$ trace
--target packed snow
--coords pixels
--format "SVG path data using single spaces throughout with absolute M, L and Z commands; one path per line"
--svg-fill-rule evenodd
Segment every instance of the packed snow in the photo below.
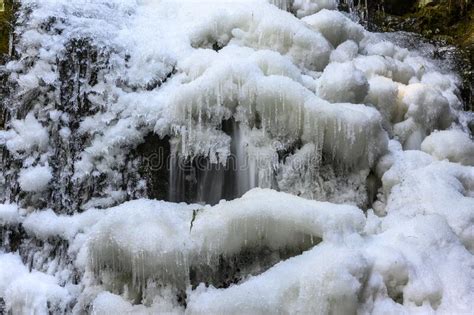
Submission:
M 43 314 L 129 314 L 469 314 L 472 310 L 474 298 L 474 145 L 466 123 L 474 116 L 462 111 L 458 76 L 417 52 L 395 45 L 381 34 L 369 33 L 346 13 L 338 11 L 338 0 L 128 1 L 22 0 L 18 13 L 15 49 L 19 57 L 5 65 L 11 90 L 4 104 L 10 118 L 0 136 L 3 152 L 0 179 L 0 312 Z M 144 146 L 169 155 L 169 173 L 151 179 L 144 173 L 139 156 Z M 153 180 L 164 183 L 159 189 L 168 189 L 168 200 L 153 200 L 150 191 Z M 200 158 L 212 169 L 198 169 Z M 231 172 L 219 168 L 245 165 Z M 162 142 L 148 142 L 151 134 Z
M 474 143 L 470 138 L 468 134 L 458 129 L 454 129 L 452 130 L 446 130 L 434 132 L 421 143 L 421 150 L 440 160 L 448 160 L 452 162 L 463 164 L 463 165 L 474 166 Z
M 64 286 L 60 286 L 57 280 L 54 276 L 41 272 L 35 270 L 30 272 L 24 264 L 18 254 L 10 253 L 0 253 L 0 294 L 4 300 L 7 309 L 13 313 L 18 314 L 25 314 L 33 312 L 37 314 L 48 314 L 48 312 L 62 313 L 66 310 L 71 298 L 69 291 Z
M 18 178 L 19 184 L 22 190 L 28 192 L 39 192 L 44 191 L 47 187 L 48 183 L 51 181 L 52 177 L 51 171 L 49 167 L 43 166 L 37 166 L 24 169 L 21 170 Z

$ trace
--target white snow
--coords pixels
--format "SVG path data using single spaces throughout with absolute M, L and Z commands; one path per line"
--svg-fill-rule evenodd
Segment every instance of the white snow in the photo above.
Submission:
M 36 149 L 41 151 L 45 150 L 48 144 L 48 139 L 49 137 L 47 131 L 35 117 L 32 113 L 29 113 L 24 120 L 13 120 L 11 124 L 12 129 L 8 131 L 0 131 L 0 143 L 4 142 L 8 150 L 14 155 L 30 154 Z
M 194 205 L 186 206 L 163 202 L 143 201 L 133 201 L 122 205 L 114 209 L 95 227 L 88 245 L 90 258 L 91 268 L 98 270 L 105 266 L 116 272 L 130 272 L 134 282 L 142 283 L 151 277 L 184 287 L 189 265 L 216 264 L 220 255 L 231 257 L 238 254 L 245 248 L 256 248 L 267 247 L 273 250 L 303 246 L 304 243 L 316 243 L 319 238 L 340 238 L 346 234 L 362 229 L 364 220 L 361 211 L 355 207 L 316 202 L 269 190 L 255 189 L 245 194 L 242 198 L 232 201 L 223 201 L 214 207 Z
M 47 166 L 35 166 L 20 170 L 20 172 L 18 181 L 22 190 L 26 192 L 39 192 L 44 191 L 47 187 L 50 181 L 52 180 L 53 176 L 51 172 L 51 168 Z
M 420 214 L 437 214 L 445 218 L 451 228 L 468 249 L 472 249 L 474 245 L 474 212 L 472 211 L 474 203 L 473 184 L 474 176 L 472 168 L 444 162 L 434 162 L 428 165 L 408 171 L 405 176 L 401 175 L 402 181 L 396 184 L 392 183 L 391 193 L 387 201 L 386 210 L 388 215 L 385 221 L 395 225 L 400 221 L 400 217 L 412 217 Z M 407 158 L 420 158 L 414 155 Z M 386 182 L 383 177 L 382 181 Z
M 345 314 L 353 312 L 357 307 L 357 297 L 360 292 L 367 270 L 367 264 L 363 257 L 355 250 L 328 244 L 322 244 L 299 256 L 280 263 L 262 275 L 250 278 L 242 284 L 223 289 L 205 288 L 203 285 L 190 293 L 189 304 L 187 311 L 191 314 L 263 314 L 274 313 L 335 314 Z
M 366 30 L 343 13 L 336 11 L 337 0 L 132 1 L 22 0 L 33 9 L 27 20 L 20 23 L 17 48 L 21 58 L 6 65 L 19 100 L 31 97 L 37 91 L 51 89 L 30 100 L 28 109 L 12 106 L 13 118 L 0 133 L 0 144 L 18 167 L 18 172 L 2 163 L 1 188 L 9 191 L 0 207 L 2 247 L 11 236 L 25 238 L 18 253 L 0 253 L 0 295 L 8 312 L 40 314 L 72 312 L 151 314 L 266 314 L 270 313 L 335 314 L 466 314 L 471 311 L 474 292 L 474 142 L 463 128 L 467 120 L 458 97 L 458 77 L 440 70 L 434 62 Z M 130 187 L 123 187 L 124 168 L 133 173 L 129 155 L 151 133 L 170 138 L 171 152 L 182 158 L 207 157 L 212 164 L 226 164 L 232 151 L 249 167 L 237 172 L 240 198 L 213 205 L 175 203 L 141 198 L 119 204 L 130 197 Z M 81 118 L 77 129 L 69 126 L 70 114 L 56 107 L 60 82 L 57 60 L 67 56 L 66 45 L 72 38 L 88 38 L 109 57 L 94 86 L 82 86 L 91 104 L 101 110 Z M 70 144 L 80 158 L 68 160 L 74 189 L 101 189 L 70 215 L 48 209 L 28 209 L 29 199 L 42 201 L 51 199 L 61 178 L 53 178 L 56 141 L 67 142 L 76 136 L 85 138 L 83 145 Z M 58 18 L 53 24 L 61 35 L 44 30 L 50 15 Z M 222 131 L 223 121 L 232 120 L 233 132 Z M 92 178 L 103 177 L 100 188 L 88 185 Z M 200 191 L 220 188 L 204 186 Z M 17 197 L 9 190 L 21 190 Z
M 139 315 L 144 314 L 150 315 L 157 314 L 183 314 L 184 310 L 183 308 L 170 302 L 172 291 L 164 289 L 166 290 L 159 290 L 161 295 L 155 296 L 150 306 L 140 304 L 136 305 L 132 305 L 129 301 L 123 299 L 121 296 L 110 293 L 106 291 L 99 294 L 94 300 L 92 306 L 93 314 L 102 315 L 106 315 L 115 313 L 120 314 L 126 313 L 127 314 L 135 314 Z
M 269 2 L 284 10 L 291 10 L 295 12 L 296 16 L 300 18 L 306 16 L 311 15 L 318 12 L 323 9 L 336 9 L 338 2 L 335 0 L 269 0 Z
M 335 47 L 347 40 L 352 40 L 358 43 L 364 38 L 364 31 L 363 27 L 352 21 L 341 13 L 334 10 L 324 9 L 313 15 L 301 19 L 313 29 L 318 31 Z
M 91 209 L 83 213 L 77 214 L 73 217 L 65 215 L 58 215 L 50 209 L 46 210 L 36 211 L 28 215 L 23 221 L 23 226 L 26 232 L 34 236 L 39 239 L 46 240 L 53 237 L 60 237 L 66 240 L 73 240 L 74 236 L 91 228 L 100 219 L 105 216 L 105 211 L 100 211 L 95 209 Z
M 368 93 L 365 99 L 365 102 L 376 107 L 377 109 L 382 115 L 385 120 L 384 127 L 391 131 L 391 123 L 399 121 L 402 119 L 399 107 L 398 90 L 398 85 L 389 78 L 381 76 L 374 76 L 368 81 L 369 85 Z
M 470 137 L 464 132 L 460 130 L 454 129 L 452 130 L 446 130 L 433 133 L 424 140 L 421 145 L 421 150 L 431 155 L 440 160 L 446 159 L 452 162 L 456 162 L 465 165 L 474 166 L 474 143 Z
M 406 149 L 420 149 L 421 143 L 426 136 L 435 129 L 444 129 L 450 126 L 452 119 L 451 111 L 447 99 L 441 95 L 439 91 L 427 85 L 419 83 L 415 83 L 404 87 L 400 87 L 399 93 L 402 95 L 402 102 L 406 107 L 405 120 L 394 125 L 394 131 Z
M 357 55 L 358 53 L 359 47 L 357 43 L 352 40 L 347 40 L 336 47 L 336 49 L 331 52 L 330 59 L 331 62 L 345 62 L 353 60 Z
M 366 293 L 372 295 L 362 308 L 363 313 L 406 314 L 420 313 L 459 314 L 469 313 L 474 295 L 472 284 L 474 261 L 471 254 L 461 245 L 443 217 L 436 215 L 423 215 L 421 213 L 417 216 L 401 220 L 393 224 L 383 232 L 371 238 L 366 249 L 366 256 L 369 262 L 373 263 L 374 269 L 367 282 Z M 396 303 L 397 298 L 403 298 L 403 304 Z
M 71 297 L 67 289 L 58 285 L 57 280 L 52 276 L 41 272 L 35 271 L 30 272 L 21 260 L 19 254 L 5 253 L 0 253 L 0 296 L 4 299 L 7 309 L 16 314 L 22 314 L 34 312 L 36 314 L 48 314 L 50 310 L 54 312 L 64 312 Z
M 352 63 L 330 63 L 325 69 L 318 81 L 318 87 L 317 92 L 320 97 L 331 102 L 361 103 L 367 95 L 369 85 L 363 72 L 355 68 Z
M 0 224 L 3 225 L 11 225 L 18 224 L 20 221 L 20 215 L 18 207 L 16 204 L 0 204 Z

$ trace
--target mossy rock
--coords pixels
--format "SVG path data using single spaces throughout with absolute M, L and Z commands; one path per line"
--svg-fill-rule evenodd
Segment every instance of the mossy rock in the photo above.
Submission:
M 0 2 L 3 2 L 3 11 L 0 11 L 0 54 L 8 54 L 10 46 L 9 40 L 10 42 L 10 36 L 12 29 L 11 25 L 13 20 L 13 0 L 0 0 Z M 0 5 L 0 8 L 2 8 L 2 5 Z
M 461 95 L 464 101 L 467 110 L 473 110 L 472 101 L 474 97 L 472 84 L 473 80 L 474 50 L 474 6 L 472 0 L 419 0 L 409 9 L 405 8 L 403 13 L 392 11 L 386 6 L 393 1 L 394 5 L 401 1 L 393 0 L 388 1 L 374 0 L 370 3 L 376 10 L 371 12 L 371 20 L 369 26 L 372 30 L 384 32 L 405 31 L 419 34 L 429 41 L 440 47 L 453 46 L 457 47 L 456 68 L 463 81 Z
M 374 1 L 377 2 L 382 2 L 385 12 L 396 15 L 403 15 L 411 11 L 418 1 L 414 0 L 386 0 L 384 1 Z

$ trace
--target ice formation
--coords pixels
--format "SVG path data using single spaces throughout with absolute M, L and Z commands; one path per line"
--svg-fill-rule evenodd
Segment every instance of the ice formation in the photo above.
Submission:
M 471 140 L 468 134 L 465 133 L 460 130 L 455 129 L 453 130 L 446 130 L 435 132 L 426 138 L 421 144 L 421 150 L 431 155 L 440 160 L 446 159 L 452 162 L 456 162 L 465 165 L 474 166 L 474 144 Z
M 0 100 L 6 122 L 0 133 L 2 168 L 0 175 L 0 312 L 45 314 L 81 313 L 260 314 L 409 314 L 413 313 L 468 314 L 474 299 L 474 147 L 467 125 L 473 114 L 462 112 L 457 76 L 421 54 L 396 45 L 382 34 L 370 33 L 337 8 L 340 2 L 331 0 L 136 1 L 22 0 L 18 9 L 14 58 L 0 69 L 10 92 Z

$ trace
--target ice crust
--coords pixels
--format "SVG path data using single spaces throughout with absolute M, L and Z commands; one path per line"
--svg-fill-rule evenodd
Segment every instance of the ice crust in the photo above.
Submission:
M 255 189 L 245 194 L 242 198 L 231 201 L 224 201 L 213 207 L 201 207 L 197 205 L 178 205 L 171 203 L 147 201 L 133 201 L 122 205 L 110 211 L 93 232 L 89 246 L 92 268 L 99 269 L 105 266 L 111 267 L 115 265 L 119 273 L 131 273 L 136 280 L 142 282 L 149 278 L 175 277 L 174 281 L 184 282 L 188 275 L 190 265 L 210 265 L 219 262 L 219 256 L 230 257 L 238 255 L 243 248 L 268 248 L 272 251 L 300 246 L 304 243 L 316 244 L 319 239 L 341 237 L 345 234 L 362 229 L 364 220 L 361 211 L 354 206 L 336 205 L 307 200 L 290 195 L 269 190 Z M 173 270 L 177 264 L 182 270 L 177 269 L 173 272 L 165 272 L 161 275 L 163 270 Z M 135 234 L 136 229 L 143 231 L 140 235 Z M 274 203 L 279 205 L 278 209 L 273 206 Z M 124 229 L 116 229 L 120 225 Z
M 44 191 L 47 187 L 48 183 L 50 182 L 52 178 L 51 169 L 46 166 L 36 166 L 25 169 L 21 170 L 18 180 L 22 190 L 28 192 L 39 192 Z
M 57 280 L 54 276 L 38 271 L 29 271 L 22 261 L 18 254 L 0 252 L 0 295 L 4 300 L 7 309 L 14 313 L 22 314 L 27 313 L 46 314 L 50 311 L 60 313 L 65 311 L 72 296 L 65 287 L 59 285 Z
M 11 161 L 0 177 L 5 203 L 0 205 L 0 306 L 13 313 L 174 314 L 468 314 L 474 300 L 474 148 L 458 96 L 458 77 L 441 69 L 433 62 L 366 30 L 337 9 L 336 0 L 134 1 L 21 0 L 17 49 L 22 58 L 6 64 L 17 102 L 7 104 L 12 119 L 0 133 L 0 143 Z M 238 136 L 239 156 L 250 162 L 242 197 L 212 205 L 177 203 L 142 198 L 143 178 L 125 188 L 121 180 L 134 166 L 128 156 L 151 133 L 170 138 L 172 154 L 189 159 L 205 156 L 212 164 L 226 164 Z M 89 108 L 58 109 L 51 100 L 60 99 L 61 69 L 57 62 L 71 56 L 71 41 L 85 39 L 80 45 L 97 49 L 99 58 L 107 59 L 93 84 L 80 83 L 76 94 L 87 95 Z M 65 211 L 49 209 L 47 201 L 63 186 L 54 156 L 57 142 L 77 155 L 67 155 L 69 183 L 81 197 L 86 186 L 101 192 Z M 231 119 L 239 131 L 227 134 L 221 125 Z M 40 205 L 37 209 L 21 205 L 26 201 Z M 16 248 L 19 237 L 28 240 Z M 80 115 L 77 126 L 70 122 Z
M 431 155 L 440 160 L 444 160 L 446 159 L 452 162 L 456 162 L 465 165 L 474 166 L 474 144 L 469 135 L 458 129 L 454 129 L 452 130 L 446 130 L 433 133 L 424 140 L 421 144 L 421 150 Z
M 474 174 L 464 166 L 447 162 L 438 162 L 420 152 L 420 156 L 408 154 L 399 159 L 403 163 L 419 163 L 417 167 L 403 168 L 392 164 L 389 171 L 403 173 L 407 181 L 394 183 L 385 205 L 378 205 L 377 212 L 382 206 L 387 215 L 381 217 L 369 209 L 367 216 L 357 207 L 313 201 L 266 189 L 254 189 L 235 201 L 224 201 L 215 206 L 188 205 L 148 200 L 135 200 L 105 211 L 89 210 L 79 215 L 61 217 L 37 213 L 21 216 L 26 230 L 42 239 L 56 237 L 70 240 L 76 251 L 76 267 L 84 270 L 83 291 L 75 308 L 89 305 L 100 314 L 111 311 L 145 313 L 161 312 L 182 313 L 239 313 L 266 314 L 273 310 L 280 313 L 294 312 L 343 314 L 357 310 L 362 313 L 468 312 L 472 297 L 472 271 L 473 219 L 463 220 L 472 216 L 472 197 L 459 195 L 471 193 Z M 191 271 L 206 267 L 203 277 L 218 271 L 223 260 L 237 257 L 249 249 L 278 253 L 289 247 L 307 250 L 302 254 L 270 266 L 262 272 L 254 269 L 246 278 L 228 288 L 192 284 Z M 188 292 L 186 309 L 175 300 L 180 289 Z M 439 177 L 433 190 L 426 182 L 434 182 L 429 173 Z M 412 201 L 415 196 L 425 196 L 426 200 Z M 413 197 L 409 187 L 418 191 Z M 464 189 L 459 180 L 470 186 Z M 448 209 L 443 203 L 455 204 Z M 18 291 L 20 297 L 26 293 Z

